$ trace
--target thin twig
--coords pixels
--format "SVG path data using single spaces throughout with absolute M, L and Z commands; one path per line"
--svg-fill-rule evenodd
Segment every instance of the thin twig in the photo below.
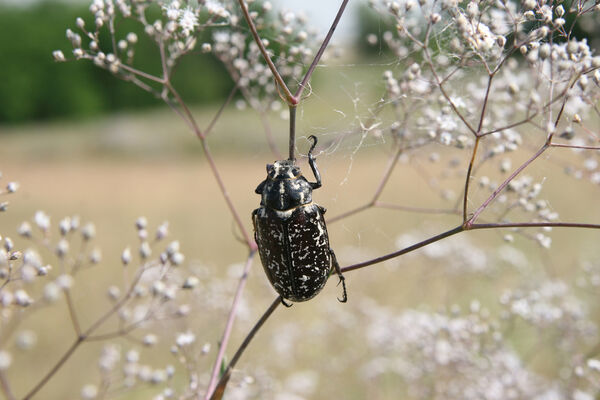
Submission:
M 600 224 L 579 223 L 573 222 L 510 222 L 504 223 L 483 223 L 473 224 L 469 226 L 469 230 L 485 229 L 502 228 L 521 228 L 544 227 L 554 227 L 577 228 L 600 229 Z
M 46 374 L 23 398 L 23 400 L 28 400 L 32 398 L 54 375 L 65 363 L 83 342 L 84 342 L 85 338 L 84 336 L 79 336 L 53 367 Z
M 464 231 L 466 229 L 462 224 L 456 227 L 440 234 L 434 236 L 398 251 L 369 260 L 342 268 L 341 271 L 344 272 L 351 271 L 362 268 L 388 260 L 413 251 L 430 244 Z
M 236 82 L 236 85 L 233 87 L 224 103 L 222 104 L 217 112 L 214 116 L 211 121 L 207 127 L 204 131 L 204 135 L 207 136 L 212 130 L 225 109 L 229 104 L 233 98 L 238 89 L 238 86 Z
M 550 146 L 551 147 L 569 148 L 572 149 L 593 150 L 600 150 L 600 146 L 591 146 L 577 145 L 565 144 L 555 143 L 551 143 Z
M 299 86 L 294 96 L 298 100 L 298 102 L 307 84 L 316 67 L 329 43 L 342 16 L 346 7 L 348 0 L 343 0 L 338 11 L 334 20 L 329 30 L 306 73 Z
M 288 105 L 294 105 L 298 103 L 298 101 L 291 92 L 272 61 L 259 35 L 255 25 L 250 15 L 244 0 L 238 0 L 245 19 L 248 25 L 255 42 L 258 46 L 261 53 L 275 79 L 277 84 L 284 92 Z
M 220 380 L 213 393 L 211 393 L 210 400 L 218 400 L 222 398 L 226 386 L 232 371 L 241 356 L 255 335 L 258 331 L 281 303 L 282 299 L 279 295 L 270 305 L 247 335 L 242 343 L 236 352 L 222 375 Z
M 212 371 L 210 380 L 207 386 L 207 390 L 204 399 L 208 400 L 213 392 L 216 386 L 218 374 L 223 360 L 233 326 L 238 306 L 240 302 L 242 293 L 245 285 L 252 262 L 256 253 L 255 251 L 251 251 L 247 259 L 235 293 L 232 305 L 230 309 L 228 319 L 220 343 L 216 359 Z
M 497 187 L 494 191 L 480 206 L 474 213 L 471 217 L 465 224 L 468 225 L 472 225 L 477 218 L 483 211 L 500 193 L 514 178 L 535 160 L 548 148 L 548 144 L 546 142 L 536 153 L 527 160 L 520 166 L 503 182 Z
M 293 163 L 295 162 L 295 149 L 296 127 L 296 115 L 297 105 L 289 105 L 289 142 L 288 146 L 289 150 L 288 155 L 288 160 Z
M 472 176 L 471 176 L 478 148 L 479 143 L 482 138 L 477 134 L 475 141 L 467 171 L 465 182 L 463 197 L 463 223 L 467 221 L 468 198 L 470 183 Z M 480 124 L 479 131 L 481 128 Z M 482 116 L 483 119 L 483 113 Z
M 6 398 L 6 400 L 16 400 L 16 398 L 12 392 L 10 386 L 10 385 L 5 375 L 4 371 L 0 370 L 0 387 L 2 392 Z

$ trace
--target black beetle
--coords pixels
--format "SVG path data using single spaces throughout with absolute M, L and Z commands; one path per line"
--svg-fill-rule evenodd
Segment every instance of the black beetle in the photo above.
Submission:
M 275 290 L 281 295 L 283 304 L 289 306 L 283 299 L 287 299 L 298 302 L 309 300 L 318 294 L 324 286 L 331 272 L 335 270 L 343 287 L 343 297 L 339 301 L 346 302 L 347 298 L 345 282 L 334 252 L 330 247 L 324 216 L 326 209 L 312 202 L 312 191 L 322 186 L 321 177 L 312 154 L 318 139 L 311 135 L 313 143 L 308 153 L 309 164 L 316 179 L 314 183 L 307 180 L 292 160 L 281 160 L 267 165 L 267 178 L 258 185 L 255 192 L 261 195 L 260 207 L 253 211 L 252 216 L 255 234 L 255 238 L 262 263 L 267 276 Z

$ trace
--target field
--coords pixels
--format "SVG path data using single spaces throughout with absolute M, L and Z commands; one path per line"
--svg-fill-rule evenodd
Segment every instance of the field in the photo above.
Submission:
M 199 348 L 208 342 L 213 350 L 198 360 L 197 370 L 203 382 L 207 377 L 246 252 L 197 141 L 167 109 L 158 109 L 142 113 L 108 116 L 93 121 L 43 124 L 4 128 L 0 140 L 0 166 L 4 182 L 19 181 L 21 190 L 10 197 L 10 209 L 0 217 L 1 233 L 12 236 L 20 249 L 29 245 L 14 232 L 21 221 L 31 219 L 36 210 L 44 210 L 52 218 L 54 239 L 58 236 L 56 224 L 64 216 L 80 215 L 82 222 L 94 221 L 97 233 L 96 244 L 102 249 L 103 263 L 80 273 L 72 292 L 83 327 L 92 322 L 110 305 L 106 295 L 107 288 L 131 278 L 118 259 L 126 246 L 136 247 L 135 218 L 147 216 L 151 230 L 167 219 L 172 239 L 178 239 L 186 259 L 183 271 L 202 277 L 201 292 L 185 293 L 183 300 L 192 305 L 192 316 L 188 320 L 145 327 L 118 342 L 122 349 L 142 348 L 138 340 L 150 329 L 162 339 L 158 351 L 142 350 L 144 362 L 154 365 L 178 364 L 168 350 L 177 332 L 191 330 L 196 335 Z M 507 288 L 516 287 L 536 277 L 560 278 L 573 283 L 581 273 L 581 260 L 598 258 L 598 231 L 555 229 L 552 250 L 543 249 L 525 236 L 517 235 L 513 248 L 524 258 L 519 266 L 497 261 L 506 249 L 502 237 L 508 231 L 478 231 L 451 238 L 436 248 L 442 257 L 411 255 L 347 274 L 349 304 L 337 303 L 340 289 L 331 282 L 315 300 L 276 311 L 242 358 L 234 375 L 233 389 L 257 391 L 256 398 L 292 398 L 397 399 L 406 394 L 406 384 L 395 375 L 388 373 L 365 379 L 365 365 L 378 354 L 369 346 L 365 315 L 389 312 L 400 314 L 406 310 L 441 311 L 457 305 L 466 311 L 475 298 L 494 315 L 500 314 L 499 295 Z M 329 225 L 332 244 L 344 266 L 396 250 L 403 239 L 416 241 L 458 225 L 460 217 L 374 208 Z M 263 151 L 264 141 L 255 114 L 230 108 L 209 143 L 234 204 L 251 230 L 250 214 L 260 200 L 253 190 L 264 177 L 264 165 L 275 157 Z M 315 193 L 315 200 L 327 207 L 330 218 L 370 201 L 388 161 L 387 144 L 375 141 L 355 152 L 351 143 L 317 157 L 325 185 Z M 32 386 L 66 350 L 74 338 L 65 303 L 59 301 L 24 320 L 20 329 L 36 332 L 37 344 L 30 350 L 17 353 L 7 375 L 19 395 Z M 445 208 L 454 205 L 438 196 L 439 187 L 450 187 L 459 192 L 464 180 L 464 164 L 448 175 L 446 164 L 456 155 L 448 150 L 437 164 L 428 163 L 426 153 L 400 163 L 380 200 L 412 207 Z M 543 193 L 564 221 L 600 222 L 597 187 L 561 176 L 562 165 L 541 160 L 528 172 L 538 179 L 546 178 Z M 40 393 L 39 398 L 77 398 L 83 384 L 99 381 L 97 362 L 103 343 L 92 343 L 83 345 Z M 553 351 L 534 352 L 555 339 L 556 332 L 546 334 L 518 324 L 507 340 L 522 357 L 535 352 L 525 363 L 533 371 L 552 379 L 560 372 L 563 359 Z M 257 258 L 252 269 L 230 347 L 229 355 L 274 297 Z M 151 386 L 139 388 L 122 398 L 146 398 L 158 389 Z M 207 120 L 214 110 L 196 110 L 201 120 Z M 471 262 L 484 261 L 479 272 L 468 271 Z M 475 189 L 472 201 L 476 204 L 486 194 Z M 275 122 L 274 132 L 285 131 L 285 121 Z M 309 143 L 300 139 L 298 146 L 304 154 Z M 453 252 L 461 253 L 463 261 L 455 261 Z M 176 373 L 174 386 L 185 377 Z

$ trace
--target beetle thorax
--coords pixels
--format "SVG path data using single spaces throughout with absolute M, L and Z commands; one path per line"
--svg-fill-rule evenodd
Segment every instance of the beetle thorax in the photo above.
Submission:
M 299 167 L 287 160 L 281 160 L 267 165 L 267 178 L 262 193 L 262 198 L 261 205 L 280 211 L 286 211 L 311 202 L 312 200 L 312 188 L 310 184 L 302 175 Z

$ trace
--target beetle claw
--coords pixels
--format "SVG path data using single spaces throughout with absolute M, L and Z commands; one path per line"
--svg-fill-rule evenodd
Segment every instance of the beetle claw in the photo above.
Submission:
M 291 306 L 294 304 L 289 303 L 288 304 L 282 296 L 281 299 L 281 303 L 287 308 L 293 307 Z
M 339 280 L 337 285 L 338 287 L 340 283 L 342 283 L 343 291 L 343 295 L 341 300 L 338 296 L 338 301 L 343 303 L 347 302 L 347 295 L 345 282 L 345 278 L 344 276 L 340 274 L 339 276 Z

